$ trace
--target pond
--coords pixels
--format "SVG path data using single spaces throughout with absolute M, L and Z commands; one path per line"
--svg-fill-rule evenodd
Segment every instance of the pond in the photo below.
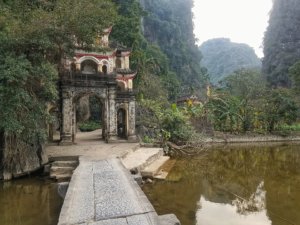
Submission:
M 254 146 L 229 145 L 223 146 L 213 147 L 202 152 L 195 156 L 190 157 L 178 158 L 174 167 L 165 181 L 156 181 L 152 184 L 145 185 L 143 189 L 160 216 L 162 214 L 175 213 L 183 225 L 293 225 L 300 224 L 300 144 L 283 144 L 269 145 L 265 146 L 261 144 Z
M 39 177 L 19 179 L 9 182 L 0 182 L 0 225 L 56 225 L 58 221 L 58 218 L 63 201 L 57 194 L 57 185 L 51 181 L 38 178 Z

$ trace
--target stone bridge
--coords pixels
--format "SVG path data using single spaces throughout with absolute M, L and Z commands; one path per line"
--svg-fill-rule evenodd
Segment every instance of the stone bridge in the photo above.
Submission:
M 153 207 L 143 192 L 134 180 L 131 175 L 122 164 L 119 159 L 114 159 L 95 161 L 88 159 L 80 158 L 80 162 L 72 177 L 64 202 L 61 212 L 58 225 L 146 225 L 179 225 L 180 223 L 174 215 L 170 215 L 158 216 Z

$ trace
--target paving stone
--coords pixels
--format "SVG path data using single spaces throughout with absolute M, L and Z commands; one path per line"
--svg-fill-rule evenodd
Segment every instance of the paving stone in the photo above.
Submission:
M 94 177 L 95 193 L 96 215 L 96 220 L 102 220 L 108 218 L 124 217 L 130 215 L 140 213 L 144 213 L 143 207 L 141 205 L 137 197 L 133 191 L 130 183 L 124 178 L 124 174 L 113 171 L 108 172 L 104 172 L 101 174 L 95 174 Z
M 111 162 L 113 161 L 108 162 L 110 161 L 104 160 L 100 160 L 102 161 L 95 161 L 98 163 L 93 163 L 93 173 L 102 173 L 104 171 L 110 171 L 114 170 L 114 168 Z

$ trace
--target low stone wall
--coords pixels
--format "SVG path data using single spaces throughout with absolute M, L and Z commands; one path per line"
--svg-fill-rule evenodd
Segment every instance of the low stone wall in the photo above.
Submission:
M 273 135 L 249 135 L 241 136 L 227 135 L 225 134 L 221 137 L 207 137 L 200 141 L 203 141 L 203 143 L 243 143 L 268 142 L 289 142 L 300 141 L 300 136 L 289 136 L 285 137 Z

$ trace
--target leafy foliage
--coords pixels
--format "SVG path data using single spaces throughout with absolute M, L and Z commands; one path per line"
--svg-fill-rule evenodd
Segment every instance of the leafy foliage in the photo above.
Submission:
M 161 141 L 167 139 L 172 141 L 176 143 L 184 143 L 192 140 L 195 136 L 195 130 L 189 121 L 189 115 L 185 114 L 185 111 L 179 108 L 175 105 L 171 107 L 166 107 L 162 104 L 157 101 L 142 99 L 139 103 L 139 109 L 141 112 L 140 118 L 141 120 L 141 124 L 146 127 L 154 127 L 160 132 L 156 132 L 156 136 L 150 138 L 152 139 L 161 140 Z
M 296 103 L 293 98 L 293 97 L 288 89 L 275 89 L 277 90 L 268 91 L 263 106 L 264 113 L 262 116 L 262 121 L 264 121 L 267 130 L 270 132 L 277 128 L 280 125 L 286 124 L 290 125 L 297 120 L 297 111 L 298 109 Z
M 270 15 L 269 25 L 265 34 L 264 41 L 264 48 L 263 71 L 267 79 L 269 84 L 273 87 L 290 87 L 291 81 L 288 75 L 288 69 L 295 63 L 300 59 L 300 50 L 299 52 L 300 44 L 300 35 L 299 31 L 300 23 L 300 7 L 299 0 L 273 0 L 273 8 Z
M 90 0 L 86 1 L 72 0 L 19 1 L 15 0 L 7 1 L 1 0 L 0 5 L 0 126 L 0 133 L 5 135 L 6 142 L 3 160 L 4 170 L 12 172 L 16 163 L 26 160 L 25 151 L 30 150 L 35 158 L 45 138 L 46 123 L 51 119 L 47 111 L 47 104 L 54 102 L 57 98 L 56 82 L 61 68 L 62 59 L 67 55 L 72 53 L 79 44 L 82 48 L 92 49 L 97 34 L 112 24 L 116 17 L 115 6 L 108 0 Z
M 208 115 L 212 122 L 216 130 L 223 131 L 237 132 L 256 131 L 272 132 L 285 124 L 290 124 L 296 121 L 298 108 L 294 99 L 295 99 L 290 90 L 286 89 L 268 89 L 260 73 L 256 71 L 246 70 L 241 70 L 228 77 L 222 82 L 223 86 L 217 90 L 210 96 L 208 101 L 205 106 L 208 110 Z
M 294 65 L 289 68 L 289 73 L 290 77 L 292 80 L 293 85 L 294 89 L 298 92 L 296 93 L 300 93 L 300 61 L 299 61 L 294 64 Z
M 95 131 L 96 130 L 101 128 L 101 125 L 99 121 L 89 120 L 90 121 L 81 122 L 83 123 L 79 124 L 79 127 L 80 131 L 85 132 Z
M 233 43 L 229 39 L 223 38 L 218 38 L 209 40 L 203 43 L 200 47 L 203 57 L 201 62 L 208 70 L 208 74 L 210 75 L 210 79 L 213 84 L 217 84 L 217 83 L 233 73 L 234 71 L 242 69 L 251 69 L 255 68 L 260 69 L 261 65 L 261 61 L 256 55 L 253 49 L 249 46 L 245 44 Z

